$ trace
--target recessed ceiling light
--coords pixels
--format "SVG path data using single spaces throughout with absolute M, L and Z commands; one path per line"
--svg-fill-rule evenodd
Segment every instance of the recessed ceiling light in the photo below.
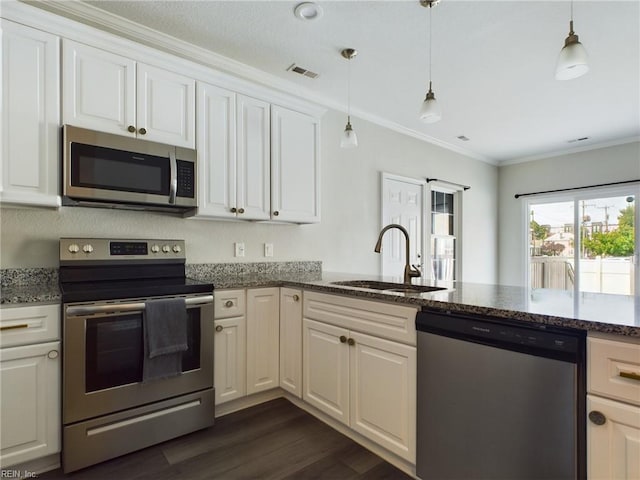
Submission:
M 297 18 L 304 20 L 315 20 L 321 18 L 323 14 L 322 8 L 318 5 L 312 2 L 303 2 L 296 6 L 294 10 L 294 13 Z

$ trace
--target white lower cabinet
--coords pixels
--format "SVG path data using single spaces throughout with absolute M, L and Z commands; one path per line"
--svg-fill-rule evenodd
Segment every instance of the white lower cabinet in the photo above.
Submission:
M 587 393 L 587 475 L 589 480 L 640 480 L 640 342 L 623 342 L 607 338 L 589 337 L 587 344 Z
M 247 289 L 247 395 L 279 387 L 279 350 L 280 346 L 279 317 L 279 287 L 272 288 Z
M 623 403 L 588 395 L 587 400 L 587 412 L 597 411 L 606 419 L 603 425 L 596 425 L 592 421 L 588 421 L 587 433 L 588 437 L 588 479 L 593 480 L 635 480 L 640 479 L 640 407 L 629 405 Z
M 302 397 L 302 291 L 289 288 L 280 288 L 280 387 L 292 394 L 300 398 Z
M 416 351 L 415 347 L 383 339 L 305 318 L 303 322 L 304 333 L 303 350 L 303 399 L 320 410 L 349 426 L 354 430 L 411 463 L 415 463 L 416 381 Z
M 214 368 L 215 388 L 215 403 L 219 404 L 242 397 L 246 395 L 246 317 L 242 316 L 215 320 Z
M 60 341 L 0 349 L 1 418 L 2 432 L 0 443 L 0 467 L 3 468 L 60 452 L 61 409 L 60 390 L 61 375 L 60 368 Z
M 61 389 L 60 306 L 56 304 L 0 308 L 0 393 L 0 468 L 27 463 L 61 451 Z
M 246 331 L 245 290 L 215 291 L 215 310 L 214 373 L 215 401 L 216 405 L 246 396 Z

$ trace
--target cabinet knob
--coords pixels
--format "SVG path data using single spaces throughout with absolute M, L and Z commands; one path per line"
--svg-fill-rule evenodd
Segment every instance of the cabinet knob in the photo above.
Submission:
M 225 306 L 226 308 L 230 308 L 234 305 L 233 302 L 234 301 L 229 300 L 225 302 Z
M 299 295 L 295 294 L 292 297 L 295 302 L 298 302 L 300 298 Z
M 139 131 L 139 132 L 141 135 L 145 135 L 147 132 L 148 131 L 144 128 L 140 128 Z
M 355 345 L 355 340 L 353 338 L 349 338 L 347 342 L 348 344 L 348 345 L 352 346 Z
M 217 332 L 221 332 L 223 330 L 223 326 L 219 325 L 215 327 L 215 331 Z
M 598 411 L 590 411 L 588 415 L 590 421 L 596 425 L 603 425 L 606 423 L 606 419 L 605 415 Z
M 279 211 L 274 211 L 273 214 L 274 216 L 278 216 L 279 215 Z
M 54 359 L 58 358 L 59 354 L 60 353 L 56 350 L 50 350 L 47 355 L 49 359 Z
M 238 213 L 242 214 L 246 212 L 245 211 L 244 208 L 239 208 L 238 211 Z
M 133 125 L 129 125 L 127 129 L 129 131 L 127 132 L 133 133 L 137 130 L 136 129 Z
M 234 207 L 233 207 L 230 209 L 231 213 L 236 213 L 237 211 L 238 210 Z
M 345 336 L 340 336 L 339 339 L 341 343 L 343 343 L 347 342 L 347 337 Z

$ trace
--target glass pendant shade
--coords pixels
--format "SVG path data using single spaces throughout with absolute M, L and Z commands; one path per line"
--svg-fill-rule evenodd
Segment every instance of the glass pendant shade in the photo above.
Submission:
M 420 120 L 426 123 L 434 123 L 439 121 L 442 117 L 442 111 L 440 105 L 437 101 L 433 92 L 431 88 L 431 82 L 430 87 L 425 99 L 422 104 L 420 109 L 419 116 Z
M 340 146 L 343 148 L 353 148 L 358 146 L 357 136 L 350 123 L 350 121 L 348 121 L 342 136 Z
M 558 59 L 555 76 L 556 80 L 568 80 L 580 77 L 589 71 L 588 58 L 587 52 L 583 45 L 579 42 L 578 37 L 573 30 L 573 23 L 571 20 L 569 34 L 565 41 L 565 45 L 560 52 Z

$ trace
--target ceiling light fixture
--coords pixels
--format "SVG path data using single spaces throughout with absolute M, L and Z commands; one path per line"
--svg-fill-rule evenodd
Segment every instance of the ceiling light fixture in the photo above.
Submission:
M 297 5 L 294 10 L 294 13 L 296 17 L 302 20 L 315 20 L 321 18 L 323 14 L 322 8 L 318 5 L 312 2 L 304 2 Z
M 569 34 L 565 40 L 565 44 L 560 53 L 558 58 L 555 76 L 556 80 L 568 80 L 580 77 L 589 71 L 588 60 L 588 56 L 586 50 L 580 42 L 573 29 L 573 0 L 571 0 L 571 14 Z
M 341 56 L 348 60 L 348 75 L 347 98 L 347 109 L 348 117 L 346 126 L 342 136 L 340 146 L 343 148 L 353 148 L 358 146 L 358 142 L 356 134 L 353 130 L 350 121 L 350 76 L 351 78 L 350 68 L 351 61 L 358 53 L 355 49 L 347 48 L 341 51 Z
M 420 0 L 420 5 L 429 8 L 429 69 L 428 73 L 429 79 L 429 89 L 420 109 L 419 118 L 426 123 L 435 123 L 442 119 L 442 113 L 441 108 L 436 99 L 432 87 L 432 79 L 431 75 L 432 69 L 432 16 L 431 11 L 433 7 L 439 3 L 439 0 Z

